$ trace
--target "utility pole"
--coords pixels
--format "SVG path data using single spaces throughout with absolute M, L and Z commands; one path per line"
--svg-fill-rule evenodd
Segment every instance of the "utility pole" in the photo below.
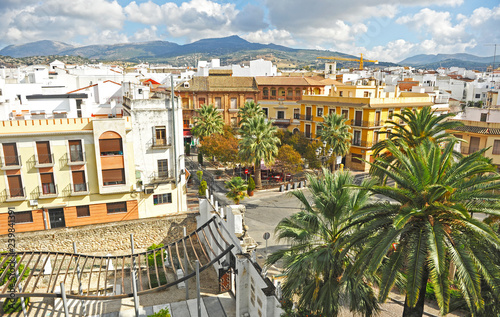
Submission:
M 496 43 L 492 43 L 494 44 L 485 44 L 485 46 L 494 46 L 494 56 L 492 68 L 493 68 L 493 73 L 495 69 L 496 55 L 496 51 L 497 45 L 500 45 L 500 44 Z

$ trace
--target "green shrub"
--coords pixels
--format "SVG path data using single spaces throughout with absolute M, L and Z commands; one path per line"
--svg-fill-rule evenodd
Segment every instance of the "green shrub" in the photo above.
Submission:
M 21 298 L 12 299 L 7 297 L 3 304 L 3 310 L 4 314 L 9 314 L 19 312 L 23 311 L 22 310 Z M 25 307 L 27 308 L 29 303 L 29 298 L 24 298 Z
M 248 185 L 247 190 L 250 192 L 255 190 L 255 182 L 252 176 L 250 176 L 248 181 Z
M 207 182 L 204 180 L 203 179 L 200 183 L 198 193 L 199 196 L 205 196 L 206 192 L 206 190 L 208 187 Z
M 162 261 L 161 252 L 159 251 L 155 253 L 155 255 L 152 253 L 148 254 L 148 264 L 150 267 L 154 267 L 154 258 L 156 258 L 156 262 L 157 266 L 161 267 L 162 265 Z M 160 248 L 164 246 L 165 245 L 161 243 L 159 244 L 153 244 L 149 247 L 147 249 L 148 251 Z
M 199 153 L 198 154 L 198 163 L 201 165 L 203 165 L 203 156 L 201 152 Z
M 196 174 L 198 178 L 199 181 L 201 182 L 203 178 L 203 171 L 200 170 L 196 172 Z
M 147 317 L 171 317 L 171 315 L 168 308 L 164 308 L 166 309 L 163 309 L 158 312 L 153 314 L 154 315 L 150 315 Z

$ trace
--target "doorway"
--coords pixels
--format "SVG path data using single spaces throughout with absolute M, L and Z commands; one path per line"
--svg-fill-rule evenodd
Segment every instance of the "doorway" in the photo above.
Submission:
M 64 210 L 63 208 L 59 208 L 57 209 L 52 209 L 48 210 L 51 229 L 56 228 L 60 228 L 65 227 Z

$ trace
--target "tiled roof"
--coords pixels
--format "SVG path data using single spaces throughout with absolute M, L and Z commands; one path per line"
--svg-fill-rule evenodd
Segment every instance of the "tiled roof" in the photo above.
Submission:
M 256 79 L 258 85 L 261 86 L 269 85 L 270 86 L 275 85 L 298 86 L 323 86 L 326 84 L 311 78 L 305 77 L 299 77 L 277 76 L 257 76 Z
M 253 77 L 243 77 L 221 76 L 209 76 L 207 77 L 194 77 L 188 81 L 190 87 L 187 87 L 183 84 L 178 85 L 176 88 L 177 91 L 219 91 L 258 92 L 257 84 Z
M 500 129 L 498 128 L 477 127 L 475 127 L 477 126 L 460 126 L 462 127 L 457 127 L 452 130 L 481 134 L 496 135 L 500 135 Z

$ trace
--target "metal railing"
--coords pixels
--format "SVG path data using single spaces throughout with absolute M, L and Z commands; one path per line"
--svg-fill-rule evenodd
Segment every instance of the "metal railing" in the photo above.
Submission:
M 19 155 L 17 156 L 7 156 L 1 157 L 0 162 L 0 167 L 4 168 L 9 167 L 16 168 L 14 167 L 20 168 L 21 166 L 21 159 Z
M 86 160 L 86 153 L 82 151 L 77 151 L 73 152 L 70 152 L 69 157 L 69 161 L 70 163 L 74 163 L 85 162 Z
M 294 113 L 293 118 L 297 120 L 300 120 L 301 119 L 301 115 L 296 113 Z
M 385 123 L 384 122 L 383 120 L 375 120 L 371 121 L 357 120 L 353 119 L 352 121 L 351 119 L 351 126 L 364 127 L 376 127 L 381 126 Z
M 296 119 L 303 120 L 312 121 L 314 117 L 313 115 L 304 115 L 300 114 Z M 294 117 L 295 119 L 295 114 Z
M 351 146 L 367 147 L 369 147 L 368 148 L 373 146 L 374 142 L 370 141 L 361 140 L 353 139 L 351 144 L 353 145 Z
M 86 192 L 87 192 L 89 188 L 88 183 L 88 182 L 85 183 L 75 184 L 74 183 L 72 188 L 73 192 L 73 193 Z
M 42 184 L 40 188 L 40 195 L 43 196 L 54 196 L 58 194 L 58 188 L 56 184 L 52 183 L 45 183 L 47 184 Z
M 21 188 L 10 188 L 6 190 L 7 195 L 7 199 L 22 199 L 26 198 L 26 192 L 25 187 Z
M 480 148 L 475 146 L 474 147 L 461 145 L 461 154 L 471 154 L 476 152 L 480 150 Z
M 54 163 L 54 158 L 53 154 L 37 154 L 39 155 L 35 155 L 35 164 L 38 165 L 53 165 Z
M 168 147 L 172 145 L 171 139 L 169 138 L 160 139 L 154 138 L 153 137 L 151 146 L 154 147 Z
M 174 171 L 172 170 L 168 170 L 170 171 L 162 171 L 160 172 L 156 171 L 151 174 L 150 178 L 150 182 L 153 183 L 159 183 L 170 182 L 176 179 L 174 177 Z

